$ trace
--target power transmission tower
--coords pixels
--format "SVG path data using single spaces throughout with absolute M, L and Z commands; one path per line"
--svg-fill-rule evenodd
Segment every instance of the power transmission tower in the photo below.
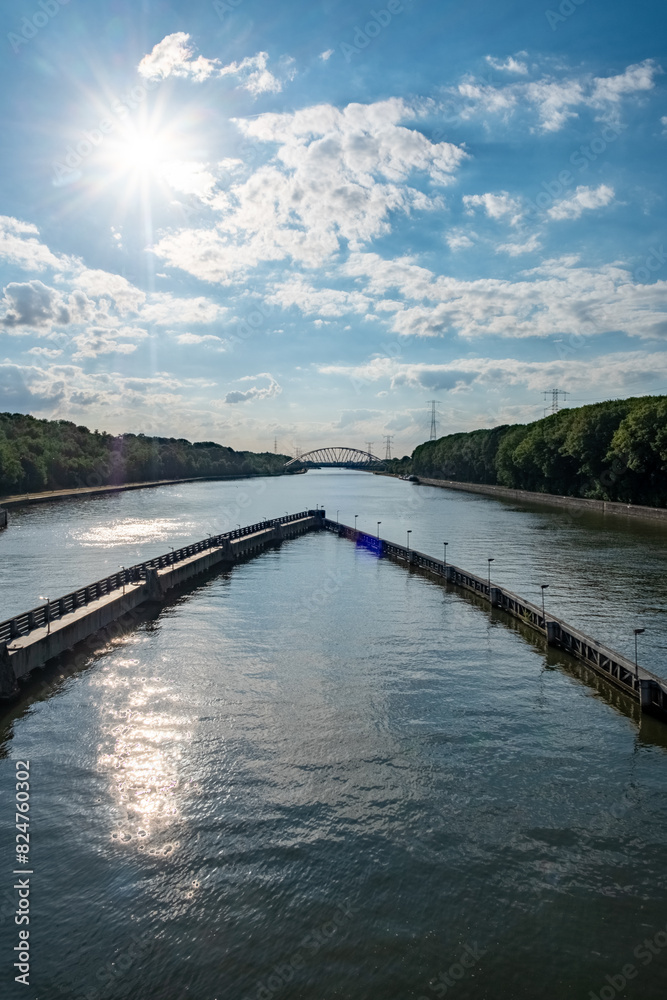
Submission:
M 388 435 L 384 436 L 385 446 L 386 444 L 385 460 L 391 460 L 391 445 L 393 441 L 393 436 Z
M 568 392 L 556 388 L 547 390 L 543 390 L 545 401 L 550 394 L 552 399 L 551 410 L 552 414 L 559 412 L 559 396 L 563 396 L 563 400 L 567 398 Z
M 277 437 L 274 437 L 274 453 L 277 454 Z
M 367 449 L 369 456 L 369 458 L 372 457 L 372 450 L 373 442 L 367 442 Z
M 437 406 L 439 405 L 439 401 L 435 400 L 428 401 L 431 408 L 431 417 L 430 440 L 434 442 L 437 438 Z

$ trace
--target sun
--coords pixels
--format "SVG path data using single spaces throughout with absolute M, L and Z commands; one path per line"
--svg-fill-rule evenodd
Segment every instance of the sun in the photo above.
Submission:
M 159 175 L 162 166 L 172 158 L 168 136 L 148 131 L 142 132 L 133 129 L 120 136 L 114 151 L 114 157 L 119 171 L 133 173 Z

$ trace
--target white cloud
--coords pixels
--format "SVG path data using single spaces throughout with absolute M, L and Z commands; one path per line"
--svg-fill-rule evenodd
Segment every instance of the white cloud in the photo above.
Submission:
M 576 257 L 547 260 L 537 267 L 525 272 L 516 280 L 489 278 L 467 280 L 437 275 L 406 258 L 384 260 L 374 253 L 356 253 L 342 269 L 343 274 L 356 278 L 364 294 L 385 300 L 390 313 L 392 300 L 398 303 L 391 324 L 391 331 L 400 336 L 477 338 L 487 336 L 507 338 L 552 337 L 583 333 L 588 336 L 618 332 L 645 339 L 664 339 L 667 335 L 667 280 L 637 285 L 629 271 L 617 265 L 605 265 L 598 268 L 580 266 Z
M 352 104 L 341 110 L 327 104 L 287 114 L 266 114 L 236 122 L 250 140 L 278 146 L 272 161 L 259 167 L 250 177 L 211 199 L 212 218 L 217 220 L 216 227 L 180 231 L 163 237 L 153 249 L 164 261 L 206 280 L 227 284 L 262 261 L 279 261 L 289 257 L 310 267 L 320 266 L 337 253 L 342 242 L 355 249 L 368 241 L 391 231 L 391 214 L 438 210 L 443 205 L 438 195 L 428 195 L 407 183 L 412 174 L 438 186 L 451 182 L 457 168 L 467 155 L 462 149 L 448 142 L 431 143 L 422 133 L 399 124 L 403 119 L 415 117 L 417 111 L 401 100 L 393 99 L 369 105 Z
M 516 60 L 512 55 L 503 62 L 488 55 L 485 57 L 488 64 L 497 71 L 502 72 L 509 72 L 521 75 L 527 75 L 528 69 L 526 62 Z
M 214 335 L 197 335 L 189 332 L 176 335 L 176 342 L 180 345 L 190 345 L 207 344 L 211 346 L 215 345 L 220 350 L 224 350 L 224 341 L 220 338 Z
M 245 391 L 232 391 L 226 394 L 223 403 L 228 405 L 248 402 L 257 399 L 264 399 L 273 397 L 281 393 L 282 390 L 280 386 L 270 373 L 261 373 L 254 376 L 245 376 L 237 380 L 242 382 L 247 381 L 254 381 L 260 379 L 268 380 L 269 386 L 253 386 L 249 389 Z
M 328 61 L 334 53 L 334 49 L 328 49 L 319 54 L 319 58 L 324 61 Z
M 70 267 L 72 263 L 71 259 L 61 255 L 55 255 L 43 244 L 36 238 L 39 234 L 39 229 L 34 225 L 8 216 L 0 216 L 0 259 L 29 271 L 43 271 L 47 266 L 57 271 L 65 270 Z
M 283 81 L 268 69 L 268 53 L 263 51 L 221 67 L 219 59 L 209 59 L 200 55 L 194 58 L 194 46 L 188 33 L 177 32 L 167 36 L 153 48 L 150 54 L 143 57 L 138 67 L 139 74 L 150 80 L 161 80 L 172 76 L 201 82 L 212 77 L 236 77 L 240 86 L 256 97 L 264 93 L 279 93 L 283 87 Z M 282 60 L 281 69 L 284 78 L 293 79 L 296 73 L 293 60 L 287 57 Z
M 500 219 L 510 215 L 510 225 L 516 225 L 520 221 L 522 214 L 520 202 L 510 196 L 508 192 L 503 191 L 498 194 L 486 193 L 479 195 L 464 196 L 462 200 L 467 210 L 468 214 L 473 215 L 476 208 L 482 208 L 488 217 L 494 219 Z
M 464 232 L 455 230 L 449 233 L 446 238 L 448 245 L 452 251 L 456 251 L 469 248 L 474 245 L 474 240 Z
M 528 253 L 534 252 L 540 249 L 542 245 L 539 240 L 537 234 L 532 234 L 530 237 L 522 241 L 520 240 L 497 245 L 495 248 L 496 253 L 506 253 L 513 257 Z
M 165 326 L 173 324 L 208 324 L 219 320 L 226 314 L 227 309 L 204 297 L 180 298 L 168 293 L 153 293 L 139 312 L 139 317 L 142 322 Z
M 160 42 L 155 45 L 150 54 L 144 56 L 138 66 L 138 72 L 145 78 L 151 80 L 165 79 L 171 76 L 194 79 L 198 83 L 215 74 L 220 61 L 207 59 L 202 56 L 193 59 L 194 46 L 190 43 L 190 35 L 183 32 L 177 32 L 167 36 Z
M 71 315 L 60 293 L 37 280 L 23 283 L 13 282 L 8 284 L 4 291 L 4 298 L 0 304 L 6 310 L 0 321 L 4 328 L 21 333 L 26 332 L 26 328 L 49 328 L 53 325 L 68 325 L 71 320 Z
M 114 306 L 121 315 L 137 311 L 145 301 L 145 294 L 120 275 L 97 269 L 91 269 L 81 266 L 72 279 L 72 283 L 88 295 L 105 301 L 110 305 Z
M 578 186 L 575 192 L 570 198 L 562 200 L 549 209 L 548 214 L 553 220 L 578 219 L 585 210 L 592 210 L 609 205 L 614 197 L 614 189 L 601 183 L 597 188 Z
M 278 93 L 282 91 L 283 84 L 275 75 L 268 70 L 268 52 L 259 52 L 254 56 L 245 58 L 239 62 L 233 62 L 220 70 L 220 76 L 232 75 L 238 77 L 239 85 L 255 96 L 265 93 Z
M 56 349 L 51 349 L 44 347 L 31 347 L 27 353 L 40 357 L 52 359 L 62 355 L 62 350 Z
M 314 315 L 339 317 L 351 313 L 363 314 L 372 309 L 372 300 L 358 291 L 348 291 L 328 288 L 318 289 L 301 277 L 295 277 L 275 286 L 273 292 L 266 296 L 268 303 L 280 305 L 283 309 L 295 305 L 304 315 Z
M 160 174 L 170 187 L 174 190 L 185 194 L 194 195 L 203 200 L 209 197 L 213 191 L 217 182 L 216 178 L 204 163 L 181 161 L 170 161 L 160 165 Z
M 643 380 L 649 392 L 651 384 L 667 377 L 667 359 L 664 353 L 619 352 L 586 359 L 556 359 L 548 361 L 525 361 L 519 358 L 459 358 L 444 364 L 404 363 L 394 359 L 375 359 L 361 365 L 349 366 L 326 365 L 317 368 L 321 374 L 348 377 L 358 383 L 388 382 L 393 390 L 404 386 L 410 389 L 460 393 L 478 387 L 484 391 L 495 390 L 505 391 L 520 386 L 540 396 L 545 384 L 566 385 L 569 392 L 585 392 L 589 397 L 598 391 L 606 395 L 623 394 Z
M 541 130 L 548 132 L 561 130 L 569 119 L 577 118 L 580 108 L 592 108 L 607 117 L 616 110 L 623 98 L 651 90 L 655 85 L 655 77 L 662 71 L 654 60 L 648 59 L 641 63 L 628 66 L 622 74 L 608 77 L 598 77 L 588 74 L 559 79 L 549 75 L 535 81 L 515 82 L 497 86 L 467 75 L 457 87 L 450 90 L 450 102 L 464 120 L 480 114 L 501 115 L 505 118 L 522 108 L 537 114 Z
M 137 350 L 138 343 L 148 335 L 144 329 L 128 327 L 110 330 L 108 328 L 88 327 L 71 339 L 78 350 L 71 356 L 76 360 L 86 358 L 93 358 L 99 355 L 112 354 L 130 354 Z

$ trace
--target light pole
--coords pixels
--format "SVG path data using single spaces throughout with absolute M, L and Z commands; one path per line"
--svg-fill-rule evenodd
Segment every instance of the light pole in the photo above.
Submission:
M 542 600 L 542 604 L 543 618 L 545 627 L 546 627 L 545 604 L 545 591 L 550 586 L 547 584 L 542 584 L 541 587 Z
M 339 521 L 339 510 L 337 510 L 336 513 L 336 522 L 338 525 Z
M 354 518 L 354 529 L 356 532 L 357 528 L 357 519 L 359 515 L 355 513 Z
M 407 550 L 409 553 L 410 549 L 410 534 L 412 533 L 412 529 L 408 529 L 407 532 Z
M 444 570 L 444 574 L 446 577 L 446 570 L 447 566 L 446 557 L 446 551 L 448 543 L 449 542 L 443 542 L 444 552 L 443 564 Z
M 44 596 L 40 595 L 40 600 L 46 601 L 46 612 L 47 630 L 47 634 L 50 634 L 50 624 L 51 620 L 50 615 L 50 600 L 48 596 Z
M 491 562 L 495 561 L 494 557 L 487 558 L 488 566 L 488 578 L 489 596 L 490 598 L 491 582 Z
M 122 579 L 122 583 L 123 589 L 122 592 L 124 596 L 125 594 L 125 587 L 126 583 L 125 576 L 125 567 L 121 565 L 122 575 L 123 573 Z
M 638 642 L 637 638 L 639 634 L 643 634 L 645 632 L 645 628 L 634 628 L 635 654 L 635 675 L 637 686 L 639 689 L 638 668 Z
M 377 536 L 379 540 L 380 534 L 380 526 L 382 522 L 378 520 L 377 525 Z

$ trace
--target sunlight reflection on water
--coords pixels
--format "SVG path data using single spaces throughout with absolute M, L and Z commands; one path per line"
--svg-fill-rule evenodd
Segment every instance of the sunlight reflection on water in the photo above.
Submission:
M 119 519 L 108 522 L 98 523 L 85 528 L 71 529 L 69 533 L 72 539 L 82 545 L 106 548 L 111 548 L 121 544 L 130 544 L 149 541 L 160 541 L 169 539 L 177 532 L 186 532 L 190 529 L 194 532 L 195 524 L 191 525 L 175 518 Z

